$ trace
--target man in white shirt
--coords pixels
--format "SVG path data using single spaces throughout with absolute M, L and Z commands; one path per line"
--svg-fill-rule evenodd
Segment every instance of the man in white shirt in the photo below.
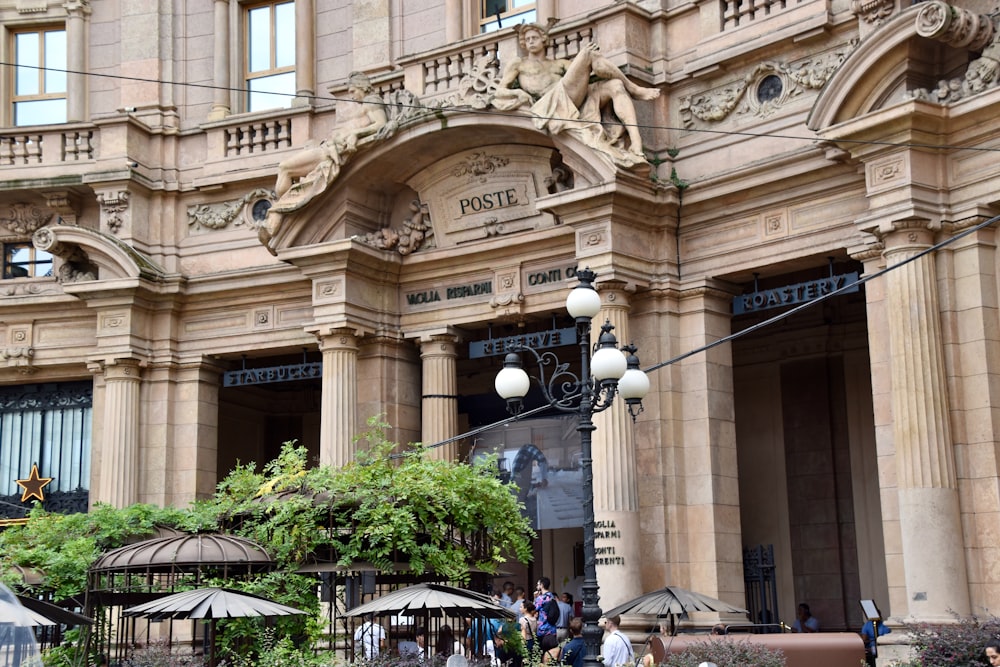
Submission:
M 358 654 L 358 646 L 360 646 L 366 660 L 373 660 L 379 656 L 381 652 L 385 648 L 386 636 L 384 628 L 380 625 L 374 622 L 373 617 L 369 616 L 361 626 L 354 632 L 355 653 Z
M 632 665 L 634 661 L 634 653 L 631 642 L 619 629 L 620 616 L 616 616 L 605 618 L 605 627 L 607 634 L 604 640 L 602 654 L 604 667 L 620 667 L 624 665 Z

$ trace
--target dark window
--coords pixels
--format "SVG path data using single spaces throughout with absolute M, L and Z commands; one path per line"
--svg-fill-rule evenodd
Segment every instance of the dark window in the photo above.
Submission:
M 521 23 L 531 23 L 537 21 L 536 2 L 523 0 L 480 0 L 480 32 L 490 32 Z
M 768 75 L 761 80 L 757 88 L 757 98 L 760 103 L 765 103 L 776 99 L 781 96 L 783 89 L 783 83 L 780 77 L 775 75 Z
M 36 249 L 33 245 L 27 242 L 21 243 L 3 243 L 3 279 L 52 276 L 52 254 Z

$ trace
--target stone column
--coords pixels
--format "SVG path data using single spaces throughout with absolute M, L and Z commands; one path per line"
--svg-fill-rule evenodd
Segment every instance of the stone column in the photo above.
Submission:
M 354 451 L 354 439 L 359 433 L 356 407 L 358 399 L 357 382 L 358 341 L 354 329 L 335 329 L 324 335 L 319 336 L 323 362 L 320 450 L 320 463 L 340 468 L 353 459 Z
M 421 340 L 420 345 L 422 365 L 422 403 L 421 438 L 424 445 L 431 445 L 445 440 L 458 434 L 456 350 L 457 337 L 451 334 L 435 334 Z M 452 442 L 429 451 L 432 458 L 455 461 L 458 457 L 458 442 Z
M 954 614 L 968 615 L 970 608 L 956 472 L 948 409 L 948 386 L 945 369 L 934 257 L 927 256 L 885 273 L 889 337 L 893 419 L 892 430 L 895 442 L 900 524 L 909 615 L 922 620 L 951 620 Z M 912 257 L 933 244 L 933 233 L 925 219 L 894 222 L 883 235 L 887 267 Z
M 315 94 L 315 24 L 316 20 L 313 0 L 295 0 L 296 58 L 295 66 L 296 70 L 296 97 L 292 106 L 302 106 L 310 104 Z
M 607 610 L 643 593 L 639 567 L 641 563 L 639 509 L 635 461 L 634 425 L 623 400 L 617 397 L 611 408 L 595 415 L 593 419 L 596 428 L 592 436 L 595 524 L 595 555 L 602 609 Z M 615 328 L 613 332 L 621 346 L 629 343 L 629 307 L 628 294 L 621 284 L 598 284 L 603 303 L 601 312 L 592 320 L 591 343 L 597 342 L 603 324 L 608 320 Z
M 176 383 L 169 388 L 175 416 L 171 425 L 173 443 L 166 441 L 170 474 L 165 491 L 166 505 L 183 506 L 195 500 L 211 496 L 221 475 L 228 474 L 228 470 L 218 471 L 218 427 L 219 393 L 223 368 L 207 358 L 181 365 L 176 371 Z
M 227 117 L 231 111 L 230 104 L 230 22 L 229 18 L 230 6 L 230 0 L 214 0 L 214 40 L 213 63 L 213 82 L 215 87 L 212 106 L 208 116 L 209 121 L 221 120 Z
M 139 475 L 139 430 L 141 369 L 139 360 L 125 358 L 91 364 L 92 371 L 103 373 L 104 385 L 101 442 L 97 444 L 101 452 L 100 459 L 99 481 L 96 496 L 91 498 L 91 503 L 102 502 L 120 508 L 136 503 L 138 499 Z
M 681 525 L 687 534 L 676 539 L 683 545 L 674 564 L 674 572 L 686 573 L 691 588 L 733 603 L 741 603 L 744 599 L 742 548 L 739 502 L 739 477 L 736 449 L 732 346 L 722 345 L 680 362 L 679 376 L 681 380 L 678 415 L 680 423 L 674 430 L 680 438 L 673 443 L 681 488 L 677 490 Z M 724 337 L 731 332 L 731 294 L 715 288 L 710 282 L 687 286 L 680 294 L 677 344 L 679 350 L 693 350 Z
M 448 43 L 454 43 L 459 41 L 465 37 L 463 27 L 465 22 L 463 8 L 467 4 L 461 0 L 446 0 L 445 9 L 446 18 L 445 31 L 445 41 Z
M 68 69 L 75 71 L 67 74 L 67 122 L 79 122 L 88 120 L 87 97 L 86 55 L 87 35 L 86 17 L 91 13 L 91 5 L 81 0 L 70 0 L 63 5 L 67 12 L 66 29 Z
M 549 18 L 557 17 L 555 6 L 557 1 L 553 0 L 537 0 L 536 5 L 536 10 L 537 22 L 544 25 Z

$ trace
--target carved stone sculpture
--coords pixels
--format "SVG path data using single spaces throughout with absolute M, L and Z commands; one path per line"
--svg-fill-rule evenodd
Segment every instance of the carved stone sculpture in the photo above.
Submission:
M 344 114 L 348 119 L 317 146 L 304 149 L 279 164 L 275 191 L 277 198 L 259 232 L 260 241 L 267 245 L 280 226 L 284 215 L 302 208 L 327 189 L 340 173 L 340 169 L 350 156 L 357 151 L 360 143 L 364 138 L 376 135 L 388 122 L 384 101 L 375 93 L 367 75 L 355 72 L 351 76 L 349 82 L 349 94 L 353 102 Z
M 1000 31 L 996 31 L 991 20 L 986 15 L 978 15 L 961 8 L 957 8 L 940 1 L 928 2 L 917 14 L 917 32 L 923 36 L 941 41 L 955 47 L 973 51 L 984 46 L 980 57 L 970 62 L 963 77 L 939 81 L 935 89 L 917 89 L 910 92 L 911 97 L 944 104 L 952 103 L 1000 85 Z
M 534 117 L 535 127 L 554 133 L 570 133 L 589 146 L 609 156 L 615 164 L 630 169 L 646 162 L 633 99 L 652 100 L 659 96 L 660 90 L 640 86 L 632 82 L 616 67 L 600 54 L 596 43 L 587 43 L 572 60 L 545 58 L 549 29 L 539 24 L 527 24 L 518 27 L 519 43 L 527 55 L 515 59 L 506 65 L 492 102 L 494 107 L 501 110 L 528 109 Z M 609 131 L 601 121 L 604 113 L 612 113 L 618 120 Z
M 400 228 L 385 227 L 375 232 L 370 233 L 359 239 L 362 242 L 383 250 L 395 250 L 400 254 L 406 256 L 430 244 L 428 240 L 433 232 L 430 223 L 429 211 L 427 205 L 416 199 L 409 204 L 411 216 L 403 220 Z

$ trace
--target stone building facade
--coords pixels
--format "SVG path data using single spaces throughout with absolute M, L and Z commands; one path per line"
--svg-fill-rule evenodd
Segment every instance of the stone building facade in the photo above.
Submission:
M 997 214 L 1000 41 L 995 4 L 982 0 L 907 4 L 891 0 L 718 0 L 481 2 L 159 0 L 2 0 L 6 76 L 0 96 L 0 242 L 5 248 L 0 297 L 0 482 L 6 515 L 16 517 L 32 464 L 48 479 L 47 501 L 182 504 L 206 495 L 237 461 L 269 459 L 284 440 L 297 439 L 322 463 L 349 461 L 369 415 L 384 414 L 399 442 L 438 443 L 506 416 L 491 384 L 502 360 L 489 341 L 532 334 L 572 361 L 575 347 L 562 345 L 565 294 L 578 267 L 596 270 L 603 311 L 621 341 L 637 344 L 653 385 L 635 425 L 621 408 L 599 414 L 594 439 L 599 572 L 604 607 L 670 583 L 743 604 L 750 586 L 744 550 L 773 548 L 775 598 L 765 609 L 790 623 L 797 601 L 807 601 L 828 630 L 860 627 L 860 598 L 875 598 L 886 616 L 932 620 L 985 611 L 1000 592 L 1000 423 L 997 253 L 991 217 Z M 499 109 L 497 91 L 514 62 L 528 58 L 514 26 L 525 19 L 551 26 L 545 58 L 572 61 L 592 43 L 624 78 L 642 143 L 618 137 L 614 117 L 601 126 L 557 126 L 536 106 Z M 574 424 L 550 415 L 448 443 L 436 455 L 461 458 L 533 444 L 547 454 L 553 482 L 577 467 Z M 571 590 L 582 531 L 542 486 L 533 495 L 541 529 L 534 571 Z M 326 168 L 313 191 L 294 203 L 274 190 L 280 174 L 307 153 Z M 385 113 L 372 132 L 338 144 L 360 107 Z M 862 283 L 772 322 L 773 316 L 860 279 Z M 740 331 L 744 335 L 696 354 L 686 354 Z

